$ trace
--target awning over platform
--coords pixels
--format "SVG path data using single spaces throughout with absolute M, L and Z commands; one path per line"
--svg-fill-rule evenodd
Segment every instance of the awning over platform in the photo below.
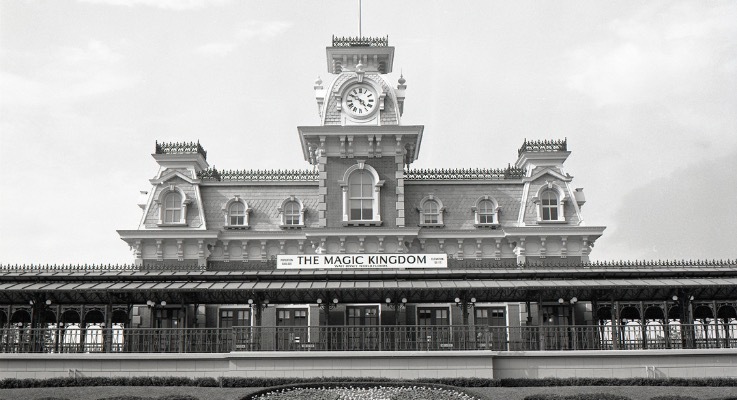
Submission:
M 249 299 L 259 302 L 268 299 L 270 303 L 314 303 L 319 298 L 326 300 L 335 298 L 344 303 L 384 303 L 386 298 L 394 299 L 407 298 L 408 302 L 452 302 L 456 298 L 475 298 L 477 302 L 520 301 L 555 301 L 559 298 L 577 297 L 579 301 L 601 300 L 652 301 L 669 299 L 676 290 L 686 290 L 697 298 L 719 300 L 737 299 L 737 277 L 701 278 L 551 279 L 430 279 L 426 276 L 422 279 L 303 279 L 282 280 L 276 273 L 270 279 L 217 281 L 211 280 L 193 280 L 193 275 L 167 281 L 61 281 L 50 280 L 34 282 L 0 281 L 0 303 L 23 304 L 40 295 L 58 304 L 85 303 L 116 303 L 145 304 L 149 299 L 165 300 L 171 304 L 247 303 Z

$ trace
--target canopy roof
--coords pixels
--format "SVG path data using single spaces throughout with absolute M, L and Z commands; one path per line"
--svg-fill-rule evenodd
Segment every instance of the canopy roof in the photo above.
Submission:
M 560 298 L 577 297 L 579 301 L 662 301 L 670 298 L 678 291 L 686 292 L 697 299 L 724 300 L 737 299 L 737 266 L 729 264 L 719 266 L 616 268 L 574 266 L 566 268 L 473 269 L 393 270 L 307 270 L 227 271 L 4 271 L 0 272 L 0 304 L 27 304 L 30 299 L 49 299 L 56 304 L 91 303 L 142 304 L 149 300 L 164 300 L 171 304 L 247 303 L 249 299 L 257 303 L 315 303 L 319 298 L 325 301 L 382 303 L 388 298 L 397 301 L 405 297 L 411 303 L 434 302 L 452 302 L 457 298 L 468 300 L 474 298 L 479 302 L 516 301 L 556 301 Z

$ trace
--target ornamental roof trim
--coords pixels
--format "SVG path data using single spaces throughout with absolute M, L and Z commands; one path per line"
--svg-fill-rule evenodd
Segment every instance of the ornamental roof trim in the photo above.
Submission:
M 524 153 L 529 152 L 563 152 L 567 151 L 567 138 L 555 140 L 531 140 L 529 141 L 525 138 L 522 145 L 518 151 L 518 156 L 520 156 Z
M 306 181 L 313 182 L 318 180 L 319 174 L 317 170 L 311 170 L 307 169 L 299 170 L 283 170 L 279 169 L 275 170 L 218 170 L 214 167 L 201 171 L 197 173 L 198 178 L 206 182 L 210 181 L 225 182 L 229 181 L 258 182 L 297 182 Z
M 466 180 L 496 180 L 519 179 L 523 178 L 525 173 L 524 169 L 513 167 L 510 165 L 506 168 L 463 168 L 437 169 L 406 169 L 404 172 L 404 179 L 413 181 L 428 180 L 455 180 L 459 181 Z
M 155 154 L 201 154 L 205 160 L 207 157 L 207 153 L 200 144 L 199 140 L 196 142 L 155 142 Z

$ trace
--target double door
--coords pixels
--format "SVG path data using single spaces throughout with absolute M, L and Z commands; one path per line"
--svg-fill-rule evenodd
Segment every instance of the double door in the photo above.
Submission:
M 347 315 L 347 327 L 346 344 L 347 350 L 380 350 L 379 306 L 348 306 L 346 311 Z
M 300 350 L 310 345 L 308 335 L 308 317 L 307 309 L 277 309 L 277 316 L 276 339 L 277 350 Z

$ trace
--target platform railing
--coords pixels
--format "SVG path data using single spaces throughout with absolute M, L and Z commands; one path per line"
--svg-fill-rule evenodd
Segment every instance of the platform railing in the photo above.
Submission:
M 489 350 L 494 351 L 611 350 L 692 349 L 737 348 L 737 322 L 719 325 L 676 324 L 640 327 L 635 325 L 537 326 L 512 327 L 502 326 L 475 327 L 471 326 L 425 326 L 421 325 L 264 327 L 202 328 L 95 328 L 83 329 L 9 327 L 0 329 L 0 353 L 218 353 L 264 351 L 430 351 Z

